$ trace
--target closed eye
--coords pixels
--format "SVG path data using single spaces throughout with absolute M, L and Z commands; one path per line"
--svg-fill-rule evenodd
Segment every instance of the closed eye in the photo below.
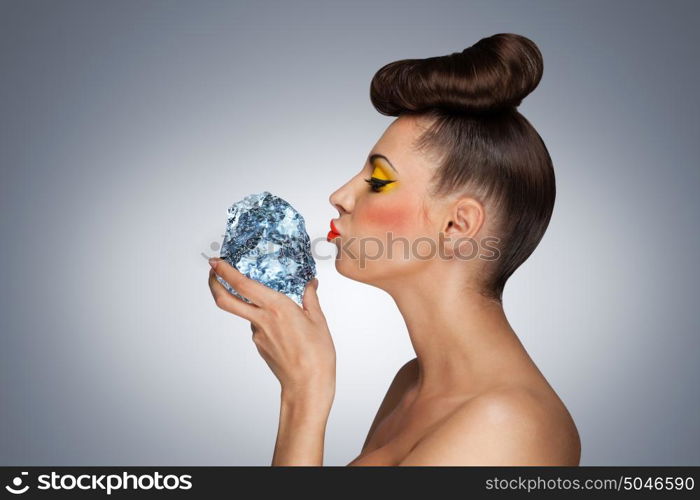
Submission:
M 368 179 L 363 179 L 370 184 L 370 189 L 374 192 L 380 192 L 382 188 L 386 185 L 397 181 L 393 180 L 379 179 L 375 177 L 371 177 Z

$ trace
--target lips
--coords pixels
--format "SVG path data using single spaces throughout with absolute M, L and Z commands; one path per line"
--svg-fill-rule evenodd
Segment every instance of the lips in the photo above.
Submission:
M 331 230 L 328 232 L 327 237 L 327 241 L 331 241 L 338 236 L 340 236 L 340 234 L 337 228 L 336 228 L 333 220 L 330 221 L 330 226 Z

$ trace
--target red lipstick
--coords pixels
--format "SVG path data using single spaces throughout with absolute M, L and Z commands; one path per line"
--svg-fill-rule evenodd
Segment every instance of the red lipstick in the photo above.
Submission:
M 331 241 L 338 236 L 340 236 L 340 234 L 335 225 L 333 220 L 330 221 L 330 226 L 331 230 L 328 232 L 327 237 L 327 241 Z

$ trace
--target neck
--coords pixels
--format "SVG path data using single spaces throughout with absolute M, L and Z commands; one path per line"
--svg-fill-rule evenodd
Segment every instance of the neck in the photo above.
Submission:
M 417 388 L 417 394 L 427 396 L 452 392 L 461 393 L 474 390 L 479 386 L 493 382 L 514 363 L 523 359 L 525 351 L 507 319 L 501 303 L 483 296 L 476 290 L 465 288 L 466 277 L 447 268 L 441 271 L 431 270 L 429 279 L 422 278 L 409 287 L 405 283 L 387 290 L 395 301 L 405 321 L 412 345 L 416 353 L 419 370 Z

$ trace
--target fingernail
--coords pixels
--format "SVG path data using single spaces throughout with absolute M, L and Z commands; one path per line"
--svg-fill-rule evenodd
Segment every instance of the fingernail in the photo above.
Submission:
M 215 269 L 218 263 L 218 259 L 214 258 L 210 258 L 209 261 L 211 267 Z

